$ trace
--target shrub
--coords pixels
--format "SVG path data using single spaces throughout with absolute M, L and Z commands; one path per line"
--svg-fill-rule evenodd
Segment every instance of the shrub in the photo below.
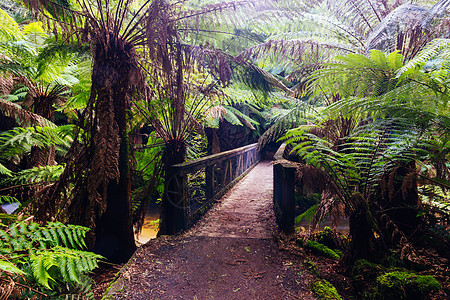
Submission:
M 325 280 L 319 280 L 321 281 L 316 281 L 311 283 L 310 285 L 310 289 L 315 295 L 319 300 L 338 299 L 342 299 L 338 293 L 336 289 L 332 284 Z
M 327 257 L 334 259 L 338 259 L 341 257 L 336 252 L 326 246 L 315 241 L 309 240 L 306 243 L 306 247 L 312 251 L 313 253 Z

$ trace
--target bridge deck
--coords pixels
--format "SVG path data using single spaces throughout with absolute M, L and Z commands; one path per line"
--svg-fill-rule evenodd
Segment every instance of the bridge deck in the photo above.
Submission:
M 279 250 L 272 236 L 271 229 L 276 228 L 272 206 L 272 166 L 267 162 L 261 162 L 223 197 L 212 208 L 194 228 L 180 235 L 163 237 L 151 240 L 145 245 L 139 248 L 126 267 L 122 269 L 120 277 L 108 292 L 109 299 L 253 299 L 314 299 L 307 287 L 311 278 L 296 257 L 284 251 Z
M 192 230 L 191 234 L 195 236 L 222 237 L 261 238 L 271 238 L 272 236 L 269 226 L 269 220 L 273 215 L 272 210 L 273 176 L 272 167 L 269 162 L 262 162 L 257 165 L 238 183 L 226 194 L 217 203 Z

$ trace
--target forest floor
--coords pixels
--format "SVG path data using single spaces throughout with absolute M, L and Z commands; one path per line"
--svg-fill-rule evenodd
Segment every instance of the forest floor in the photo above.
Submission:
M 276 237 L 278 234 L 272 207 L 272 167 L 269 161 L 260 163 L 210 209 L 208 213 L 190 230 L 180 235 L 161 237 L 150 241 L 138 249 L 130 261 L 121 269 L 119 277 L 108 291 L 108 299 L 315 299 L 307 286 L 314 278 L 303 265 L 303 258 L 286 251 L 280 250 Z

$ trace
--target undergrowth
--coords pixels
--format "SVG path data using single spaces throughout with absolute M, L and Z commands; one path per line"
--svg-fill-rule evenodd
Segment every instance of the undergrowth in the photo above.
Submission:
M 50 222 L 43 226 L 33 222 L 25 221 L 15 221 L 8 225 L 0 222 L 0 260 L 1 280 L 0 287 L 2 295 L 10 299 L 25 299 L 29 297 L 43 297 L 47 299 L 58 299 L 62 295 L 67 296 L 73 294 L 82 295 L 84 299 L 94 298 L 89 289 L 93 281 L 86 275 L 98 266 L 97 262 L 102 256 L 82 250 L 86 248 L 85 239 L 86 232 L 90 229 L 81 226 L 73 225 L 67 225 L 57 222 Z

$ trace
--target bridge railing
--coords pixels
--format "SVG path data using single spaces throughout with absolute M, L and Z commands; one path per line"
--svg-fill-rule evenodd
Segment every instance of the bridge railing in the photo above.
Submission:
M 170 169 L 169 182 L 166 183 L 168 187 L 166 196 L 176 211 L 175 224 L 172 232 L 178 232 L 191 226 L 210 208 L 215 201 L 221 197 L 236 183 L 260 160 L 257 143 L 212 155 L 191 161 L 174 165 Z
M 294 232 L 295 206 L 295 185 L 296 165 L 284 158 L 284 154 L 286 145 L 282 144 L 274 156 L 273 175 L 274 185 L 273 200 L 276 219 L 278 224 L 283 232 L 288 234 Z

